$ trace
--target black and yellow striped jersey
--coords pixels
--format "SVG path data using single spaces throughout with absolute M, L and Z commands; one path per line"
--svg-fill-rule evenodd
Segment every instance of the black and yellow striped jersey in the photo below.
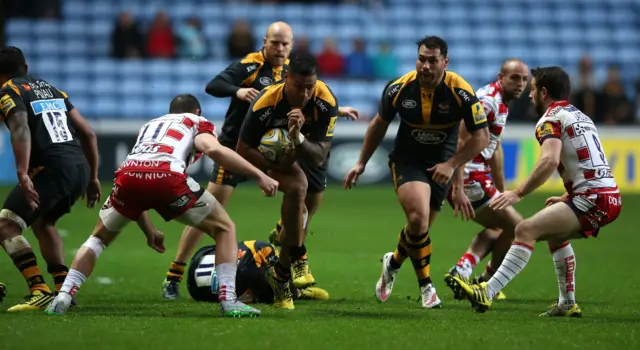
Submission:
M 388 83 L 384 90 L 379 106 L 378 115 L 389 123 L 398 115 L 400 119 L 400 125 L 396 136 L 394 149 L 390 156 L 392 160 L 423 165 L 431 165 L 446 161 L 456 153 L 459 124 L 463 120 L 467 129 L 471 132 L 482 128 L 487 127 L 486 117 L 482 106 L 470 85 L 460 75 L 447 70 L 442 80 L 434 89 L 423 89 L 419 84 L 417 72 L 413 71 Z

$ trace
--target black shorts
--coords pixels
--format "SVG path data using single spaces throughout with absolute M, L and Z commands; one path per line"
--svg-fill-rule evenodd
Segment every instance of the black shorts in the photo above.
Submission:
M 313 166 L 307 164 L 303 161 L 299 161 L 298 163 L 307 177 L 308 185 L 307 193 L 321 193 L 325 190 L 327 183 L 326 169 L 321 167 Z
M 218 164 L 219 163 L 214 162 L 212 174 L 211 175 L 209 181 L 218 185 L 227 185 L 231 186 L 235 188 L 239 184 L 248 180 L 246 176 L 236 174 L 232 172 Z
M 431 166 L 413 164 L 402 162 L 396 162 L 390 159 L 389 164 L 390 168 L 395 190 L 405 183 L 415 181 L 421 182 L 429 184 L 431 189 L 430 208 L 435 211 L 441 211 L 444 201 L 446 200 L 448 191 L 451 183 L 445 185 L 437 183 L 432 180 L 432 173 L 426 170 Z
M 43 168 L 33 176 L 32 181 L 35 189 L 38 194 L 40 202 L 39 208 L 35 211 L 31 210 L 21 189 L 17 185 L 10 193 L 4 203 L 3 208 L 11 211 L 22 219 L 26 223 L 27 227 L 32 225 L 37 219 L 41 217 L 47 220 L 55 222 L 61 217 L 70 212 L 72 207 L 75 203 L 85 192 L 90 180 L 90 169 L 87 163 L 82 164 L 75 164 L 64 167 L 52 168 Z

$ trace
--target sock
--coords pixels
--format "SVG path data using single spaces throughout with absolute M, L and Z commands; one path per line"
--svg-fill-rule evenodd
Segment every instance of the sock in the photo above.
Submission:
M 552 251 L 552 255 L 557 276 L 559 288 L 559 297 L 558 306 L 563 308 L 570 309 L 575 303 L 575 277 L 576 261 L 573 249 L 569 242 L 565 242 L 559 249 Z
M 15 265 L 20 271 L 27 283 L 31 292 L 32 293 L 37 290 L 48 293 L 52 293 L 50 289 L 46 283 L 37 264 L 37 260 L 35 255 L 32 251 L 13 258 L 13 261 Z
M 429 233 L 428 231 L 418 236 L 413 236 L 405 235 L 405 239 L 407 243 L 409 255 L 417 277 L 419 286 L 422 287 L 432 283 L 430 276 L 430 260 L 432 251 L 432 247 Z
M 519 242 L 514 242 L 505 257 L 502 263 L 494 275 L 488 282 L 487 291 L 487 295 L 490 301 L 502 289 L 506 287 L 509 282 L 521 271 L 522 271 L 528 262 L 533 251 L 533 247 Z
M 307 252 L 306 247 L 303 243 L 301 247 L 294 246 L 290 247 L 290 258 L 293 263 L 293 261 L 302 260 L 306 260 L 307 258 Z
M 278 234 L 279 234 L 283 228 L 283 223 L 282 219 L 278 219 L 280 220 L 276 223 L 275 230 Z
M 457 263 L 456 268 L 459 274 L 466 278 L 470 276 L 477 264 L 481 259 L 476 255 L 472 253 L 464 253 Z
M 400 269 L 405 260 L 409 257 L 406 239 L 404 238 L 406 234 L 406 225 L 401 231 L 398 238 L 398 244 L 393 256 L 390 260 L 389 269 L 396 270 Z
M 52 276 L 54 284 L 54 290 L 57 294 L 60 290 L 68 273 L 69 269 L 64 265 L 48 265 L 47 272 Z
M 82 284 L 87 280 L 84 274 L 79 271 L 74 269 L 70 269 L 60 290 L 60 292 L 65 292 L 75 297 L 76 293 L 80 288 Z
M 233 262 L 228 263 L 216 264 L 215 268 L 219 286 L 218 289 L 218 302 L 227 301 L 234 301 L 237 299 L 236 292 L 236 281 L 237 263 Z
M 166 275 L 166 281 L 174 281 L 179 283 L 182 280 L 186 266 L 186 263 L 176 262 L 178 261 L 172 261 L 170 265 L 170 268 Z
M 283 266 L 279 260 L 275 265 L 274 267 L 275 273 L 275 278 L 279 281 L 283 283 L 291 279 L 291 269 Z

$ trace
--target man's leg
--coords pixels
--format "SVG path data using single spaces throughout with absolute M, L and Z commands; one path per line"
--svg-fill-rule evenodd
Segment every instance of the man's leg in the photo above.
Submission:
M 130 220 L 117 211 L 112 205 L 106 205 L 100 210 L 99 218 L 92 234 L 80 248 L 74 257 L 71 267 L 63 284 L 58 295 L 44 312 L 50 315 L 63 315 L 71 306 L 72 301 L 75 297 L 81 286 L 91 274 L 99 257 L 105 248 L 113 242 L 119 233 L 129 224 Z
M 565 241 L 569 239 L 582 238 L 580 222 L 572 209 L 565 203 L 557 203 L 544 209 L 517 225 L 515 231 L 515 240 L 504 258 L 502 263 L 494 275 L 488 282 L 470 286 L 456 277 L 456 281 L 467 293 L 468 297 L 475 309 L 479 312 L 484 312 L 489 308 L 495 295 L 509 283 L 524 268 L 530 259 L 535 242 L 541 240 Z
M 41 253 L 47 265 L 47 272 L 52 276 L 55 288 L 55 293 L 58 293 L 69 271 L 65 263 L 63 242 L 58 232 L 55 227 L 55 220 L 53 222 L 40 218 L 32 225 L 32 229 L 38 241 Z
M 190 226 L 186 226 L 180 238 L 177 252 L 175 258 L 171 263 L 163 285 L 163 298 L 167 300 L 179 299 L 179 285 L 182 280 L 188 260 L 193 254 L 201 240 L 204 232 L 196 228 Z M 233 192 L 234 188 L 231 184 L 208 182 L 207 191 L 213 195 L 222 206 L 226 206 Z
M 292 264 L 293 285 L 297 288 L 302 289 L 311 286 L 316 282 L 309 268 L 307 250 L 304 242 L 298 249 L 294 249 L 291 256 Z M 310 222 L 313 216 L 317 211 L 323 196 L 323 192 L 314 192 L 308 191 L 305 200 L 306 214 L 306 218 L 304 226 L 304 234 L 305 240 L 310 226 Z
M 552 305 L 549 309 L 539 316 L 563 316 L 578 317 L 582 316 L 582 312 L 577 303 L 575 297 L 575 280 L 576 260 L 574 251 L 569 241 L 557 240 L 549 239 L 548 244 L 551 251 L 557 278 L 559 290 L 559 296 L 557 302 Z

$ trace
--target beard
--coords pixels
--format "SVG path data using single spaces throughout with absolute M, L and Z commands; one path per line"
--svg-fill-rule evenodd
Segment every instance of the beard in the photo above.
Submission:
M 541 97 L 536 93 L 532 101 L 533 104 L 536 112 L 540 117 L 543 116 L 547 109 L 545 107 Z

